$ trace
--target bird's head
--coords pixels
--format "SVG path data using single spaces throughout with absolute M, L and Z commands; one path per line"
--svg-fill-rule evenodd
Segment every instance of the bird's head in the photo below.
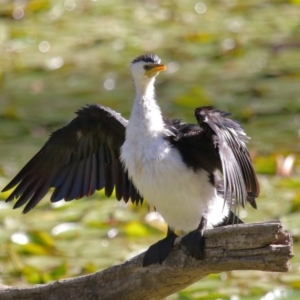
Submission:
M 153 54 L 146 54 L 138 57 L 133 60 L 131 64 L 131 69 L 132 75 L 136 88 L 140 89 L 146 89 L 149 84 L 153 84 L 154 80 L 154 79 L 159 72 L 162 71 L 166 70 L 166 66 L 165 65 L 160 63 L 161 61 L 159 57 L 157 55 Z

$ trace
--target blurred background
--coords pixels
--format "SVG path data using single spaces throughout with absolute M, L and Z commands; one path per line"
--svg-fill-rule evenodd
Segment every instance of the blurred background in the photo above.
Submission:
M 169 1 L 165 0 L 129 1 L 113 0 L 0 0 L 0 185 L 1 189 L 42 146 L 51 132 L 66 124 L 73 118 L 76 110 L 88 103 L 97 103 L 111 107 L 128 119 L 134 95 L 129 69 L 130 62 L 138 55 L 149 52 L 157 53 L 169 69 L 157 77 L 157 96 L 165 116 L 181 118 L 194 123 L 194 107 L 209 105 L 232 112 L 251 137 L 249 147 L 262 188 L 257 211 L 249 207 L 240 213 L 245 222 L 264 221 L 279 219 L 294 236 L 295 254 L 290 272 L 282 274 L 253 271 L 233 271 L 211 276 L 166 299 L 258 299 L 262 300 L 285 299 L 300 299 L 300 260 L 299 256 L 300 220 L 300 31 L 300 0 L 216 0 L 212 1 L 182 0 Z M 153 243 L 165 236 L 166 226 L 156 214 L 148 211 L 147 203 L 137 207 L 105 198 L 101 191 L 91 197 L 69 203 L 49 204 L 49 195 L 30 214 L 22 215 L 20 210 L 12 210 L 13 204 L 3 202 L 9 193 L 0 193 L 0 283 L 21 286 L 91 273 L 121 262 L 145 250 Z

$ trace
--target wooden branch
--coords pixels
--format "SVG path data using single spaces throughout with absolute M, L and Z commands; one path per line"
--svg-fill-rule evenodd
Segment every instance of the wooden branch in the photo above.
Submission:
M 16 288 L 0 285 L 0 299 L 5 300 L 13 299 L 32 300 L 63 300 L 120 299 L 134 300 L 147 299 L 161 299 L 184 288 L 210 274 L 233 270 L 258 270 L 276 272 L 285 272 L 289 270 L 289 259 L 293 257 L 292 238 L 290 234 L 282 229 L 279 221 L 264 223 L 244 224 L 233 226 L 221 227 L 205 231 L 206 249 L 205 253 L 206 257 L 202 262 L 186 256 L 183 246 L 176 245 L 166 261 L 161 265 L 154 265 L 144 268 L 142 266 L 143 253 L 130 260 L 97 273 L 70 279 L 62 280 L 48 284 L 40 285 L 24 288 Z

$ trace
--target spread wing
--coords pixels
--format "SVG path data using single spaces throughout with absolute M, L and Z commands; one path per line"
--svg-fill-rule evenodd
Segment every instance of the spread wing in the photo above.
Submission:
M 256 207 L 255 199 L 259 194 L 259 186 L 249 153 L 245 143 L 248 138 L 241 126 L 235 121 L 227 117 L 231 114 L 208 107 L 200 107 L 195 110 L 195 115 L 199 125 L 203 130 L 205 135 L 211 139 L 215 149 L 217 149 L 221 163 L 221 172 L 223 173 L 224 191 L 224 199 L 235 199 L 235 203 L 240 204 L 244 207 L 247 200 L 255 209 Z
M 129 179 L 127 174 L 120 160 L 120 149 L 125 139 L 125 129 L 128 121 L 111 109 L 98 105 L 89 105 L 76 112 L 77 116 L 66 126 L 52 133 L 49 139 L 42 148 L 23 168 L 3 190 L 3 192 L 16 187 L 6 201 L 17 199 L 14 209 L 26 204 L 22 213 L 26 213 L 36 206 L 51 188 L 55 188 L 50 198 L 52 203 L 64 199 L 68 201 L 92 195 L 97 190 L 105 189 L 106 196 L 110 197 L 115 187 L 117 200 L 124 199 L 125 203 L 130 199 L 134 203 L 142 202 L 142 197 Z

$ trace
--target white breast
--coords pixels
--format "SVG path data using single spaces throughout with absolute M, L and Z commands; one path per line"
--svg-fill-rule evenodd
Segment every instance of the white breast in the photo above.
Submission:
M 201 217 L 209 207 L 214 207 L 215 200 L 218 198 L 215 189 L 209 182 L 208 174 L 203 170 L 195 173 L 193 169 L 187 167 L 183 162 L 179 153 L 176 148 L 171 148 L 168 142 L 162 138 L 150 139 L 145 138 L 143 141 L 131 139 L 126 140 L 122 148 L 122 153 L 121 157 L 135 185 L 148 202 L 154 205 L 159 213 L 161 214 L 170 227 L 179 229 L 185 231 L 191 231 L 198 227 Z

